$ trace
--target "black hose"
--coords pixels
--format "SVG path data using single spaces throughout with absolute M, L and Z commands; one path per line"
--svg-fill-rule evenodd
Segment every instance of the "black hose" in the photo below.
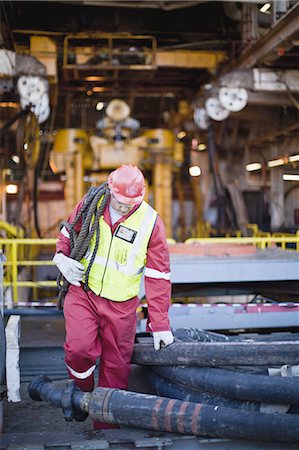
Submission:
M 148 381 L 156 394 L 165 397 L 172 398 L 195 403 L 200 403 L 217 406 L 224 406 L 229 408 L 259 411 L 260 407 L 260 402 L 255 402 L 233 400 L 229 398 L 225 398 L 214 393 L 210 393 L 196 389 L 192 389 L 191 387 L 171 381 L 167 378 L 163 377 L 151 370 L 147 369 L 144 373 L 145 377 Z
M 275 414 L 268 414 L 252 411 L 236 410 L 231 408 L 201 404 L 149 395 L 108 388 L 97 388 L 91 393 L 85 393 L 72 390 L 69 383 L 65 390 L 55 388 L 47 377 L 37 377 L 29 384 L 29 395 L 34 400 L 46 400 L 55 406 L 62 407 L 67 413 L 69 408 L 73 407 L 80 411 L 88 413 L 92 420 L 120 425 L 130 426 L 154 430 L 208 437 L 235 439 L 243 439 L 276 442 L 299 443 L 299 415 Z
M 113 389 L 97 388 L 92 393 L 88 407 L 89 415 L 93 420 L 129 426 L 145 428 L 154 430 L 209 437 L 235 439 L 257 440 L 275 442 L 299 442 L 299 417 L 294 415 L 274 414 L 265 414 L 253 411 L 236 410 L 229 408 L 182 401 L 151 395 L 147 395 Z
M 173 333 L 177 341 L 188 342 L 222 342 L 245 341 L 249 342 L 260 341 L 290 341 L 295 340 L 299 341 L 299 333 L 291 332 L 285 332 L 265 334 L 246 334 L 226 335 L 214 332 L 207 331 L 202 329 L 195 329 L 191 327 L 184 327 L 182 328 L 173 329 Z M 285 306 L 288 308 L 292 307 L 293 303 L 292 306 Z M 298 306 L 295 303 L 294 306 Z
M 173 331 L 173 333 L 177 341 L 188 342 L 228 342 L 232 340 L 230 337 L 221 334 L 208 331 L 200 329 L 190 328 L 179 328 Z
M 239 366 L 245 365 L 250 366 L 256 366 L 294 364 L 298 364 L 299 359 L 298 354 L 299 341 L 274 341 L 276 342 L 262 341 L 204 342 L 175 342 L 169 346 L 158 351 L 154 350 L 152 343 L 139 343 L 135 344 L 132 360 L 133 363 L 148 366 L 157 365 L 161 366 L 168 365 L 199 366 L 203 367 Z
M 222 396 L 230 399 L 243 400 L 247 400 L 253 402 L 266 402 L 270 403 L 299 405 L 299 379 L 295 377 L 273 377 L 265 375 L 257 375 L 235 372 L 218 368 L 166 366 L 153 366 L 152 370 L 159 375 L 174 383 L 179 383 L 188 388 L 213 394 Z
M 226 336 L 216 333 L 188 328 L 174 330 L 175 343 L 168 347 L 157 352 L 152 349 L 152 344 L 137 344 L 134 349 L 133 362 L 144 366 L 144 372 L 154 392 L 158 395 L 207 404 L 227 406 L 231 408 L 251 409 L 258 410 L 261 403 L 285 405 L 285 409 L 292 413 L 299 406 L 299 379 L 293 378 L 270 377 L 266 369 L 271 365 L 298 364 L 298 340 L 294 341 L 263 341 Z

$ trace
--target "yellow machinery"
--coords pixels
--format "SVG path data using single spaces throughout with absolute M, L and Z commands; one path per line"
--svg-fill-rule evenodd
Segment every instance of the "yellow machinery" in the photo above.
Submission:
M 115 99 L 108 104 L 106 111 L 107 116 L 102 122 L 102 137 L 94 136 L 89 137 L 87 131 L 76 129 L 65 129 L 57 131 L 51 155 L 51 167 L 57 173 L 65 173 L 65 189 L 66 213 L 69 213 L 82 196 L 84 192 L 83 176 L 88 170 L 92 180 L 96 180 L 98 184 L 104 181 L 110 171 L 123 164 L 133 164 L 138 166 L 143 170 L 152 172 L 152 184 L 149 188 L 153 198 L 153 206 L 157 209 L 165 224 L 167 237 L 172 237 L 172 172 L 178 169 L 183 161 L 183 146 L 180 142 L 176 142 L 175 134 L 167 129 L 157 129 L 147 130 L 142 136 L 131 138 L 133 126 L 137 122 L 129 117 L 130 108 L 123 100 Z
M 164 222 L 166 229 L 167 237 L 172 237 L 172 171 L 178 168 L 183 163 L 183 144 L 179 142 L 176 142 L 174 133 L 165 129 L 153 129 L 145 131 L 144 135 L 146 138 L 146 145 L 145 149 L 148 157 L 149 164 L 152 170 L 154 208 L 158 211 Z
M 65 191 L 66 213 L 70 213 L 73 208 L 83 195 L 83 180 L 84 170 L 91 169 L 93 161 L 92 152 L 89 143 L 89 137 L 87 131 L 80 129 L 62 129 L 57 131 L 50 159 L 50 163 L 52 170 L 56 173 L 65 173 Z
M 129 119 L 130 109 L 124 100 L 114 99 L 107 105 L 106 112 L 107 117 L 102 121 L 101 128 L 103 137 L 91 136 L 90 141 L 94 155 L 94 169 L 109 170 L 113 169 L 122 164 L 131 164 L 141 166 L 144 159 L 144 151 L 142 147 L 145 143 L 144 137 L 131 138 L 132 130 L 132 123 Z

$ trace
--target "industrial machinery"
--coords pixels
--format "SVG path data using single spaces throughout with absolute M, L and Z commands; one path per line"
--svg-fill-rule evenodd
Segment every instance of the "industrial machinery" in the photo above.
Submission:
M 94 184 L 100 184 L 105 181 L 109 172 L 123 164 L 131 164 L 139 166 L 147 174 L 146 178 L 149 182 L 147 193 L 147 198 L 159 212 L 165 224 L 168 238 L 172 236 L 172 173 L 178 170 L 183 162 L 183 144 L 177 141 L 174 133 L 166 129 L 150 129 L 136 136 L 138 130 L 140 126 L 139 122 L 130 117 L 130 109 L 125 101 L 118 99 L 114 99 L 107 105 L 105 117 L 96 124 L 101 136 L 88 136 L 87 131 L 78 129 L 69 129 L 57 130 L 50 158 L 50 163 L 53 171 L 62 175 L 65 185 L 66 216 L 69 213 L 82 196 L 87 187 Z
M 91 169 L 93 160 L 91 149 L 89 145 L 88 134 L 85 130 L 79 129 L 61 129 L 56 132 L 54 144 L 50 158 L 50 165 L 54 173 L 60 174 L 63 178 L 64 182 L 65 210 L 66 208 L 65 215 L 69 214 L 75 205 L 80 200 L 83 195 L 84 189 L 83 183 L 84 185 L 83 177 L 85 171 Z

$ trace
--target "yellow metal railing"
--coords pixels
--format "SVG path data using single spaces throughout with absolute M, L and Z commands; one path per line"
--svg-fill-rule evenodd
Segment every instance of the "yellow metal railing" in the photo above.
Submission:
M 18 305 L 18 287 L 25 287 L 36 288 L 55 287 L 57 282 L 53 280 L 43 281 L 45 280 L 26 280 L 28 281 L 19 280 L 19 267 L 26 267 L 49 266 L 55 265 L 51 260 L 31 260 L 19 259 L 22 254 L 19 250 L 27 246 L 49 246 L 54 255 L 56 240 L 55 238 L 43 239 L 18 238 L 14 239 L 0 239 L 0 249 L 5 255 L 7 259 L 3 264 L 7 269 L 4 280 L 4 287 L 8 286 L 12 287 L 14 305 Z M 234 237 L 192 238 L 188 239 L 183 243 L 188 244 L 196 243 L 207 244 L 252 244 L 259 248 L 264 249 L 270 247 L 280 246 L 281 249 L 285 250 L 287 244 L 294 244 L 294 250 L 299 251 L 299 232 L 293 235 L 288 235 L 280 233 L 275 233 L 269 236 L 261 237 Z M 176 242 L 172 239 L 168 239 L 168 244 L 173 244 Z M 31 252 L 28 254 L 37 254 Z
M 5 274 L 3 283 L 4 287 L 12 287 L 13 299 L 14 304 L 18 304 L 18 287 L 25 287 L 35 288 L 44 287 L 56 287 L 56 281 L 48 280 L 49 281 L 39 280 L 34 280 L 22 281 L 18 279 L 19 271 L 20 266 L 34 267 L 39 266 L 49 266 L 55 264 L 50 260 L 19 260 L 18 255 L 20 255 L 19 249 L 23 248 L 28 245 L 31 249 L 34 246 L 49 246 L 53 247 L 53 255 L 55 250 L 56 239 L 52 238 L 48 239 L 40 239 L 20 238 L 18 239 L 0 239 L 0 250 L 6 255 L 7 259 L 3 264 L 5 266 L 9 268 L 8 274 Z M 7 280 L 8 276 L 10 280 Z
M 292 237 L 297 236 L 295 237 L 299 238 L 299 230 L 295 233 L 297 234 L 286 233 L 278 232 L 272 233 L 272 236 L 275 237 Z M 286 242 L 282 242 L 281 245 L 281 247 L 284 251 L 286 248 Z M 296 247 L 297 251 L 299 251 L 298 240 L 297 243 Z
M 202 238 L 191 238 L 186 240 L 184 244 L 200 243 L 205 244 L 209 244 L 213 243 L 218 244 L 251 244 L 256 246 L 259 248 L 264 249 L 271 246 L 276 246 L 276 244 L 285 244 L 289 243 L 291 244 L 295 244 L 297 252 L 299 249 L 299 236 L 287 237 L 282 236 L 280 237 L 274 237 L 270 235 L 266 237 L 234 237 L 228 238 L 224 237 Z
M 284 238 L 284 237 L 293 239 L 293 242 L 288 241 L 274 242 L 278 244 L 283 250 L 292 248 L 287 248 L 287 244 L 296 244 L 296 250 L 299 251 L 298 241 L 297 239 L 299 236 L 299 230 L 295 233 L 276 232 L 270 233 L 272 232 L 266 232 L 259 229 L 257 224 L 249 223 L 245 226 L 250 236 L 243 236 L 241 230 L 237 230 L 233 232 L 233 234 L 229 233 L 225 233 L 225 238 L 236 237 L 242 237 L 265 238 L 269 238 L 269 240 L 266 244 L 266 247 L 270 247 L 273 241 L 272 237 L 277 238 L 275 237 Z M 264 248 L 263 243 L 259 243 L 256 247 Z

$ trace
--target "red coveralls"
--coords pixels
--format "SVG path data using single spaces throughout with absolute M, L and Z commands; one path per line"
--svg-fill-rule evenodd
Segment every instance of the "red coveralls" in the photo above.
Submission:
M 100 356 L 99 386 L 126 389 L 131 368 L 130 363 L 133 351 L 136 328 L 136 309 L 139 303 L 138 296 L 124 302 L 118 302 L 98 296 L 90 290 L 84 291 L 82 286 L 78 287 L 71 285 L 64 301 L 64 313 L 66 330 L 65 353 L 65 360 L 70 378 L 75 379 L 76 384 L 82 391 L 92 391 L 94 387 L 94 371 L 97 358 Z M 168 314 L 171 292 L 171 282 L 168 278 L 170 271 L 169 256 L 164 225 L 160 217 L 158 216 L 149 242 L 147 255 L 146 268 L 152 269 L 150 277 L 145 275 L 145 288 L 148 307 L 148 323 L 150 323 L 150 331 L 166 331 L 170 330 Z M 70 253 L 70 241 L 65 227 L 59 234 L 56 248 L 56 252 L 61 252 L 68 257 Z M 108 203 L 103 213 L 105 222 L 110 225 L 112 233 L 116 230 L 117 226 L 137 209 L 138 205 L 119 220 L 112 227 Z M 73 222 L 84 201 L 84 197 L 72 212 L 68 220 L 69 224 Z M 95 422 L 95 428 L 109 428 L 112 426 Z M 81 229 L 81 222 L 74 227 L 77 232 Z

